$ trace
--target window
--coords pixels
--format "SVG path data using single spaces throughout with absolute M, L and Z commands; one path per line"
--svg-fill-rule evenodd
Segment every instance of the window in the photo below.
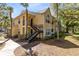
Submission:
M 49 15 L 47 15 L 46 20 L 47 23 L 50 23 L 49 18 L 50 20 Z
M 20 31 L 18 31 L 18 34 L 20 34 Z
M 18 24 L 20 24 L 20 19 L 18 19 Z
M 23 27 L 23 35 L 25 32 L 25 27 Z
M 50 30 L 53 32 L 53 29 Z
M 50 35 L 50 29 L 47 29 L 46 31 L 46 35 Z
M 49 15 L 47 15 L 47 18 L 49 18 Z
M 23 16 L 23 25 L 25 25 L 25 16 Z
M 46 35 L 49 35 L 51 33 L 48 31 L 47 30 Z
M 18 29 L 18 34 L 20 34 L 20 29 Z
M 31 18 L 31 27 L 33 24 L 33 18 Z

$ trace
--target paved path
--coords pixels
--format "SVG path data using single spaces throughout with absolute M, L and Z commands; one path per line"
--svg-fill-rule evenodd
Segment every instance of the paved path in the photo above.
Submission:
M 14 54 L 14 50 L 19 46 L 21 46 L 15 42 L 14 41 L 10 39 L 10 40 L 6 42 L 4 48 L 0 50 L 0 56 L 16 56 Z

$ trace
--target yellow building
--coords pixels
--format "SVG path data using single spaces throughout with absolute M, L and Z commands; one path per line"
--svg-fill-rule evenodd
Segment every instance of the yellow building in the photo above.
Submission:
M 18 36 L 18 31 L 17 33 L 18 29 L 18 26 L 14 24 L 13 23 L 12 28 L 11 30 L 11 26 L 7 27 L 7 33 L 10 38 L 11 36 L 14 37 Z M 11 31 L 12 31 L 12 32 L 11 33 Z
M 39 37 L 43 37 L 43 38 L 47 36 L 51 36 L 54 32 L 55 34 L 55 28 L 56 26 L 55 25 L 56 21 L 54 17 L 52 16 L 49 8 L 42 10 L 38 12 L 32 12 L 28 11 L 28 20 L 27 20 L 25 11 L 23 11 L 20 15 L 16 17 L 14 23 L 17 27 L 13 27 L 17 29 L 15 32 L 15 29 L 12 33 L 14 36 L 15 34 L 22 38 L 24 38 L 26 35 L 26 31 L 27 33 L 27 37 L 29 33 L 30 36 L 31 30 L 32 32 L 31 28 L 29 28 L 28 29 L 27 24 L 29 25 L 33 25 L 38 27 L 44 32 L 41 34 L 37 36 Z M 17 33 L 18 33 L 18 34 L 17 35 Z

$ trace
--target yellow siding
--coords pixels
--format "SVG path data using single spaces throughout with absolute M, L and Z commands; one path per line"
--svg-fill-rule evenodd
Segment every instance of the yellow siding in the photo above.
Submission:
M 43 25 L 44 23 L 44 15 L 40 14 L 39 14 L 37 15 L 36 15 L 33 21 L 34 24 L 39 25 Z
M 54 19 L 52 17 L 49 9 L 43 13 L 37 14 L 35 15 L 28 14 L 28 25 L 30 25 L 31 22 L 31 17 L 33 21 L 33 25 L 37 25 L 39 26 L 42 25 L 43 28 L 43 31 L 45 31 L 45 29 L 48 29 L 51 28 L 51 29 L 55 27 L 53 25 L 52 22 Z M 17 34 L 19 30 L 18 29 L 20 29 L 20 35 L 26 34 L 26 31 L 28 32 L 27 35 L 30 31 L 31 28 L 29 28 L 28 29 L 26 28 L 27 20 L 26 20 L 26 13 L 24 13 L 20 15 L 15 18 L 15 22 L 14 23 L 18 26 L 13 28 L 13 31 L 12 31 L 13 35 Z M 49 17 L 50 23 L 48 23 L 46 22 L 46 18 L 48 14 L 50 17 Z M 23 26 L 23 16 L 25 16 L 25 25 Z M 24 33 L 23 33 L 23 27 L 25 28 Z M 18 24 L 18 20 L 20 20 L 20 24 Z M 16 30 L 17 29 L 17 30 Z
M 18 33 L 18 26 L 13 26 L 12 29 L 12 36 L 16 36 Z
M 52 18 L 49 8 L 44 14 L 44 20 L 45 18 L 44 27 L 46 29 L 52 28 L 52 22 L 53 18 Z M 49 14 L 49 22 L 51 23 L 48 23 L 47 24 L 46 19 Z
M 20 31 L 20 35 L 22 35 L 22 36 L 26 34 L 26 30 L 28 34 L 28 30 L 26 26 L 27 25 L 26 13 L 21 14 L 21 15 L 15 18 L 15 24 L 17 24 L 18 25 L 18 28 L 19 30 L 17 32 Z M 33 18 L 34 16 L 32 16 L 32 15 L 28 14 L 28 24 L 32 17 Z M 23 16 L 25 21 L 25 24 L 23 25 Z M 18 22 L 20 20 L 20 25 Z M 24 31 L 23 31 L 23 28 L 24 28 Z M 14 33 L 15 33 L 15 32 Z M 23 33 L 24 32 L 24 33 Z

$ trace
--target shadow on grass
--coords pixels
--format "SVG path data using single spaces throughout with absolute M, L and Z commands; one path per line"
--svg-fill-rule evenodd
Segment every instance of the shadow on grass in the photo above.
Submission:
M 41 42 L 35 41 L 29 44 L 24 44 L 24 45 L 22 45 L 16 48 L 15 50 L 14 53 L 16 56 L 37 56 L 38 54 L 37 52 L 35 52 L 32 50 L 32 47 L 33 47 L 39 44 Z M 27 52 L 27 50 L 30 50 L 30 52 Z M 31 48 L 31 51 L 30 48 Z M 30 55 L 31 52 L 31 55 Z M 23 48 L 25 48 L 23 49 Z M 25 50 L 24 50 L 25 49 Z M 19 53 L 20 52 L 20 53 Z
M 23 47 L 23 48 L 28 49 L 31 47 L 33 47 L 39 44 L 41 42 L 39 41 L 35 41 L 35 40 L 32 42 L 28 44 L 27 41 L 28 40 L 25 40 L 21 39 L 23 40 L 15 39 L 11 39 L 14 41 Z
M 59 47 L 67 49 L 70 48 L 79 48 L 79 46 L 67 40 L 50 40 L 42 43 L 46 44 Z
M 33 47 L 39 44 L 41 42 L 34 41 L 36 42 L 29 43 L 31 44 L 26 44 L 22 45 L 23 48 L 28 49 L 31 47 Z
M 79 36 L 72 36 L 77 40 L 79 40 Z
M 56 46 L 62 48 L 68 49 L 69 48 L 79 48 L 79 46 L 69 41 L 64 39 L 66 36 L 70 36 L 72 34 L 67 33 L 66 32 L 64 36 L 64 33 L 61 38 L 62 39 L 56 40 L 56 37 L 55 39 L 47 40 L 46 42 L 46 40 L 41 43 L 43 43 L 49 45 Z M 79 39 L 78 37 L 77 39 Z
M 69 48 L 79 48 L 79 46 L 67 40 L 64 40 L 65 36 L 61 39 L 57 40 L 53 39 L 41 41 L 33 41 L 32 43 L 28 44 L 21 45 L 21 42 L 25 42 L 28 43 L 25 41 L 20 41 L 22 40 L 16 42 L 19 43 L 23 48 L 27 49 L 31 47 L 33 47 L 39 44 L 40 43 L 46 44 L 49 45 L 56 46 L 62 48 L 68 49 Z
M 23 55 L 27 55 L 27 52 L 25 51 L 21 48 L 19 48 L 20 47 L 22 47 L 27 50 L 28 49 L 33 47 L 41 43 L 48 45 L 55 46 L 66 49 L 73 48 L 79 48 L 79 46 L 71 42 L 66 40 L 61 40 L 63 39 L 59 40 L 52 40 L 54 39 L 50 40 L 40 41 L 35 41 L 29 44 L 25 44 L 18 47 L 16 50 L 15 48 L 15 54 L 16 52 L 15 56 L 17 54 L 17 55 L 22 53 L 22 51 L 24 51 Z M 32 56 L 37 56 L 38 54 L 38 52 L 33 52 L 33 50 L 31 50 L 32 52 Z M 16 53 L 18 50 L 20 53 Z M 40 47 L 39 46 L 39 48 L 40 48 Z M 22 49 L 22 50 L 21 51 L 21 49 Z M 33 53 L 34 53 L 34 54 L 33 55 Z M 29 54 L 28 53 L 28 55 L 29 55 Z

